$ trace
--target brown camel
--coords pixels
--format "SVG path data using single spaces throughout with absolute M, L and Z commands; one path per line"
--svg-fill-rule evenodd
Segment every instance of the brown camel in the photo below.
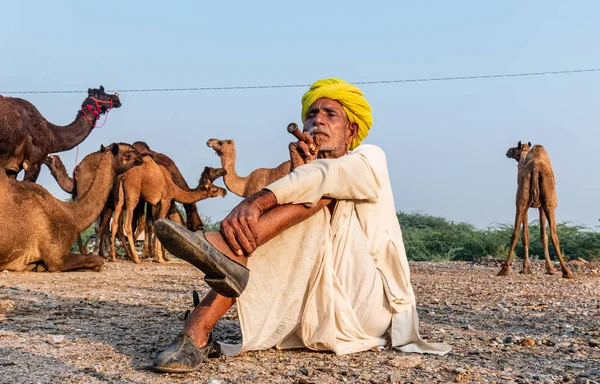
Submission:
M 152 205 L 147 205 L 145 201 L 141 200 L 134 210 L 132 224 L 133 238 L 135 242 L 143 230 L 144 234 L 145 233 L 142 256 L 144 258 L 155 256 L 151 249 L 151 241 L 153 234 L 153 225 L 154 221 L 152 211 Z M 202 185 L 208 191 L 219 192 L 225 195 L 227 191 L 219 187 L 213 185 L 213 181 L 218 178 L 223 176 L 226 172 L 221 168 L 217 168 L 205 167 L 200 179 L 199 185 Z M 167 217 L 171 220 L 176 222 L 181 225 L 185 225 L 185 221 L 181 215 L 181 212 L 177 208 L 173 199 Z M 122 210 L 118 224 L 119 228 L 118 233 L 121 234 L 124 223 L 124 213 Z M 121 189 L 117 194 L 118 204 L 124 205 L 124 193 Z M 129 247 L 125 247 L 128 257 L 134 261 L 134 258 Z M 167 258 L 163 250 L 163 256 L 166 261 Z M 143 228 L 140 223 L 146 223 Z M 122 184 L 118 188 L 122 188 Z
M 167 169 L 159 165 L 149 156 L 143 156 L 144 165 L 134 168 L 119 177 L 122 183 L 118 191 L 123 197 L 116 197 L 115 220 L 119 218 L 124 204 L 126 208 L 124 225 L 134 263 L 141 263 L 134 246 L 132 224 L 133 212 L 139 201 L 143 200 L 153 206 L 152 217 L 156 219 L 165 218 L 173 200 L 186 204 L 193 204 L 208 197 L 225 196 L 226 190 L 213 185 L 208 191 L 203 183 L 196 188 L 187 191 L 180 188 L 174 183 Z M 160 263 L 165 263 L 162 252 L 162 247 L 155 242 L 156 255 L 155 260 Z M 111 259 L 115 260 L 114 240 L 118 226 L 112 226 Z M 150 233 L 146 233 L 146 237 L 150 237 Z
M 184 190 L 190 190 L 189 186 L 173 160 L 168 156 L 150 149 L 146 142 L 138 141 L 132 144 L 140 153 L 150 155 L 156 163 L 166 168 L 171 176 L 174 183 L 180 188 Z M 204 225 L 198 213 L 197 206 L 194 204 L 184 204 L 187 219 L 185 224 L 188 229 L 192 231 L 204 230 Z
M 5 172 L 0 172 L 0 248 L 0 270 L 24 271 L 42 267 L 51 272 L 66 271 L 81 269 L 90 269 L 98 271 L 102 268 L 104 261 L 101 257 L 87 256 L 71 253 L 70 249 L 77 235 L 91 224 L 99 214 L 108 196 L 112 190 L 115 176 L 143 162 L 140 156 L 131 146 L 129 151 L 121 151 L 118 145 L 113 144 L 107 147 L 101 147 L 102 154 L 93 183 L 86 193 L 74 202 L 65 202 L 57 199 L 41 186 L 31 182 L 21 182 L 9 179 Z
M 213 149 L 221 159 L 222 168 L 227 172 L 223 178 L 225 184 L 228 190 L 237 195 L 243 197 L 249 196 L 259 191 L 269 184 L 290 173 L 291 167 L 290 161 L 285 161 L 275 168 L 259 168 L 251 172 L 248 176 L 242 177 L 238 175 L 235 169 L 236 159 L 236 152 L 233 140 L 221 140 L 213 138 L 207 141 L 207 146 Z
M 118 95 L 109 95 L 105 93 L 104 89 L 101 85 L 99 89 L 88 89 L 88 96 L 84 101 L 73 122 L 66 126 L 57 126 L 47 121 L 31 103 L 23 99 L 0 96 L 0 166 L 11 178 L 15 178 L 22 169 L 26 168 L 24 180 L 36 182 L 41 166 L 48 154 L 69 150 L 81 143 L 91 132 L 100 116 L 112 108 L 119 108 L 121 104 Z
M 532 148 L 531 143 L 523 144 L 519 141 L 517 147 L 512 147 L 507 151 L 506 156 L 515 159 L 518 163 L 518 186 L 516 196 L 516 211 L 514 228 L 511 239 L 511 243 L 507 259 L 503 265 L 498 275 L 507 275 L 510 271 L 510 264 L 519 235 L 519 228 L 523 224 L 523 236 L 522 241 L 525 254 L 521 273 L 531 274 L 528 248 L 529 242 L 528 217 L 527 212 L 529 208 L 538 208 L 540 217 L 540 236 L 544 251 L 547 274 L 556 274 L 555 268 L 550 258 L 548 247 L 548 241 L 546 233 L 546 218 L 550 228 L 552 242 L 558 256 L 563 278 L 570 278 L 574 277 L 564 260 L 560 250 L 559 240 L 556 230 L 556 221 L 555 210 L 557 206 L 557 200 L 554 176 L 549 156 L 543 146 L 537 145 Z

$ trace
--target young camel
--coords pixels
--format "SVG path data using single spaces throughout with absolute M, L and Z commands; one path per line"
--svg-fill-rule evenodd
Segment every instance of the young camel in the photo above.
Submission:
M 142 256 L 144 258 L 154 256 L 150 245 L 153 234 L 153 225 L 154 221 L 152 211 L 152 206 L 141 199 L 134 210 L 132 224 L 132 229 L 134 241 L 138 238 L 139 234 L 143 231 L 145 233 Z M 221 168 L 217 168 L 205 167 L 200 179 L 199 185 L 202 185 L 208 191 L 213 191 L 216 195 L 219 191 L 225 196 L 226 190 L 213 185 L 213 181 L 218 178 L 223 176 L 226 172 Z M 181 225 L 185 225 L 185 221 L 182 217 L 180 212 L 176 207 L 173 199 L 168 215 L 169 219 L 176 222 Z M 122 183 L 120 183 L 118 192 L 116 190 L 117 198 L 117 204 L 124 205 L 124 195 Z M 124 223 L 124 213 L 122 210 L 118 222 L 119 234 L 121 234 Z M 133 260 L 134 256 L 132 255 L 129 247 L 125 247 L 128 257 Z M 166 261 L 167 258 L 163 250 L 163 256 Z M 145 227 L 140 225 L 145 221 Z M 138 222 L 137 229 L 134 225 Z
M 141 263 L 134 246 L 132 226 L 133 211 L 139 201 L 143 200 L 153 206 L 152 215 L 154 219 L 165 218 L 173 200 L 186 204 L 192 204 L 208 197 L 225 196 L 226 192 L 223 188 L 212 186 L 208 191 L 203 183 L 196 188 L 187 191 L 180 188 L 173 182 L 169 173 L 164 167 L 160 166 L 149 156 L 143 156 L 144 164 L 120 176 L 121 186 L 118 191 L 124 196 L 116 198 L 117 203 L 115 209 L 115 220 L 119 218 L 124 204 L 126 209 L 124 228 L 128 239 L 134 263 Z M 155 242 L 156 255 L 155 260 L 160 263 L 165 263 L 162 252 L 162 247 Z M 112 230 L 111 253 L 111 260 L 116 258 L 113 245 L 118 226 L 113 226 Z M 146 237 L 150 237 L 147 232 Z
M 249 196 L 259 191 L 269 184 L 277 180 L 290 173 L 291 168 L 290 161 L 285 161 L 275 168 L 259 168 L 250 173 L 248 176 L 242 177 L 238 175 L 235 169 L 236 159 L 236 152 L 233 140 L 221 140 L 213 138 L 207 141 L 207 146 L 215 150 L 216 154 L 221 158 L 222 167 L 226 172 L 223 178 L 225 184 L 228 190 L 237 195 L 243 197 Z
M 556 230 L 556 221 L 555 210 L 557 206 L 557 200 L 554 176 L 549 156 L 543 146 L 537 145 L 532 148 L 531 143 L 523 144 L 519 141 L 516 147 L 512 147 L 507 151 L 506 156 L 515 159 L 518 163 L 518 169 L 515 224 L 511 239 L 511 243 L 507 259 L 497 275 L 508 275 L 510 271 L 510 264 L 518 239 L 520 226 L 523 225 L 523 236 L 522 241 L 524 249 L 523 274 L 531 274 L 528 248 L 529 242 L 528 217 L 527 212 L 529 208 L 538 208 L 540 219 L 540 236 L 544 252 L 546 264 L 546 273 L 551 275 L 556 273 L 554 266 L 550 258 L 548 247 L 548 241 L 546 233 L 546 218 L 550 227 L 552 242 L 558 256 L 563 278 L 570 278 L 574 277 L 564 260 L 560 251 L 559 239 Z
M 134 148 L 144 155 L 150 155 L 156 163 L 166 168 L 175 184 L 180 188 L 184 190 L 189 190 L 190 188 L 185 179 L 172 159 L 166 155 L 152 150 L 149 147 L 144 141 L 137 141 L 132 144 Z M 201 219 L 195 204 L 184 204 L 187 219 L 185 224 L 188 229 L 192 231 L 204 230 L 204 225 Z
M 107 147 L 101 147 L 101 157 L 94 180 L 87 192 L 74 202 L 65 202 L 57 199 L 41 186 L 34 183 L 9 179 L 5 172 L 0 172 L 0 257 L 0 270 L 26 271 L 44 267 L 51 272 L 67 271 L 81 269 L 101 270 L 104 260 L 96 256 L 87 256 L 71 253 L 70 249 L 77 235 L 91 224 L 99 214 L 113 186 L 115 175 L 122 173 L 143 162 L 133 147 L 123 152 L 116 143 Z

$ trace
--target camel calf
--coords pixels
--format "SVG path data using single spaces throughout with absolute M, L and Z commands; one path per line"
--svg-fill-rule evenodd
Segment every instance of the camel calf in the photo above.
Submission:
M 546 273 L 551 275 L 556 273 L 554 266 L 550 258 L 548 247 L 548 241 L 546 233 L 546 218 L 550 228 L 552 242 L 558 256 L 563 278 L 574 278 L 561 254 L 559 240 L 556 229 L 556 222 L 555 211 L 558 203 L 556 193 L 554 176 L 549 156 L 543 146 L 537 145 L 532 148 L 531 143 L 523 144 L 519 141 L 516 147 L 512 147 L 507 151 L 506 156 L 515 159 L 518 163 L 518 175 L 517 179 L 518 185 L 516 196 L 516 211 L 514 227 L 511 239 L 511 243 L 507 259 L 497 275 L 507 275 L 510 271 L 510 264 L 519 235 L 519 227 L 523 225 L 523 236 L 522 241 L 525 252 L 521 274 L 531 274 L 528 248 L 529 242 L 528 217 L 527 212 L 529 208 L 538 208 L 540 217 L 540 236 L 544 251 L 546 266 Z

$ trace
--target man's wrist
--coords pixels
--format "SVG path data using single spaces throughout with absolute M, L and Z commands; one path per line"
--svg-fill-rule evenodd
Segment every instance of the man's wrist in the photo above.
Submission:
M 277 205 L 277 199 L 274 193 L 267 189 L 263 189 L 256 193 L 249 198 L 251 203 L 259 210 L 261 214 L 272 208 Z

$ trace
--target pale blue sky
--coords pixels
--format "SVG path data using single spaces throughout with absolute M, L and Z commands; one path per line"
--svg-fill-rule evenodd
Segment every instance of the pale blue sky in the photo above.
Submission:
M 107 89 L 228 86 L 274 84 L 308 84 L 322 77 L 337 77 L 350 81 L 402 79 L 593 68 L 600 68 L 600 1 L 479 1 L 359 2 L 347 1 L 259 2 L 235 1 L 203 3 L 190 1 L 52 2 L 24 1 L 3 2 L 0 14 L 0 91 L 85 89 L 103 84 Z M 493 223 L 513 221 L 517 163 L 504 157 L 507 148 L 522 140 L 545 145 L 555 168 L 559 201 L 558 220 L 597 225 L 600 217 L 600 179 L 598 150 L 600 113 L 600 72 L 584 74 L 422 83 L 366 85 L 361 87 L 373 108 L 374 125 L 365 142 L 380 145 L 386 152 L 398 211 L 420 211 L 485 227 Z M 236 140 L 239 174 L 244 175 L 256 168 L 275 166 L 285 159 L 291 136 L 284 131 L 290 121 L 300 122 L 300 100 L 305 88 L 282 89 L 156 93 L 121 93 L 123 107 L 110 113 L 107 125 L 93 132 L 81 145 L 79 158 L 109 142 L 144 140 L 154 149 L 173 157 L 190 184 L 195 185 L 204 165 L 219 166 L 219 158 L 204 143 L 211 137 Z M 84 98 L 83 94 L 15 95 L 30 100 L 47 119 L 57 124 L 70 124 Z M 241 199 L 229 193 L 226 198 L 208 199 L 197 204 L 202 215 L 220 219 Z M 38 181 L 59 198 L 65 198 L 45 167 Z M 61 154 L 69 170 L 75 163 L 74 150 Z

